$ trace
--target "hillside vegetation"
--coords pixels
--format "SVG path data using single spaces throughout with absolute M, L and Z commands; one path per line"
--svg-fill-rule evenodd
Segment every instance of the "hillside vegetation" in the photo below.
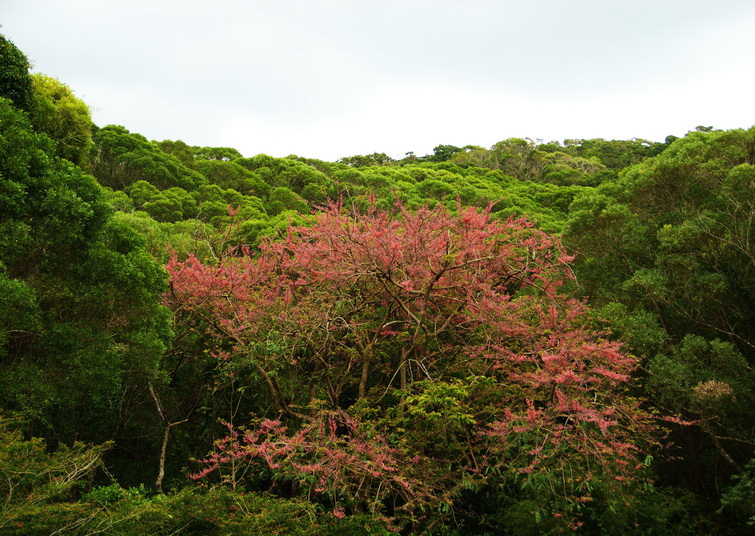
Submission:
M 0 533 L 23 535 L 76 534 L 341 534 L 522 535 L 573 533 L 592 535 L 738 535 L 755 533 L 755 430 L 751 423 L 755 402 L 755 128 L 725 131 L 704 127 L 661 143 L 644 140 L 574 139 L 561 142 L 511 138 L 486 147 L 438 145 L 431 154 L 395 160 L 382 153 L 345 156 L 334 163 L 298 156 L 243 155 L 231 147 L 193 147 L 180 140 L 152 141 L 119 125 L 94 126 L 87 106 L 61 80 L 30 73 L 27 58 L 0 35 L 0 491 Z

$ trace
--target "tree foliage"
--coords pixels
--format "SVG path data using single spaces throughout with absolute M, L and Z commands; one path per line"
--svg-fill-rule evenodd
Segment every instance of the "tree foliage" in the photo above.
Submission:
M 117 402 L 131 375 L 153 374 L 170 333 L 166 311 L 156 301 L 164 286 L 164 273 L 142 248 L 143 242 L 134 232 L 111 219 L 112 210 L 95 180 L 69 162 L 54 158 L 54 145 L 49 138 L 33 131 L 27 118 L 4 99 L 0 101 L 0 193 L 0 286 L 6 291 L 0 301 L 0 343 L 0 387 L 5 409 L 23 414 L 35 426 L 53 430 L 59 439 L 108 437 L 118 421 Z M 96 411 L 81 411 L 92 406 Z
M 752 238 L 755 191 L 755 129 L 722 131 L 706 125 L 660 143 L 643 140 L 566 139 L 560 142 L 511 137 L 490 147 L 437 145 L 432 154 L 395 160 L 380 152 L 330 162 L 299 156 L 244 156 L 232 147 L 191 146 L 180 140 L 151 141 L 120 126 L 92 126 L 88 108 L 62 81 L 29 72 L 29 60 L 7 38 L 0 36 L 0 490 L 0 532 L 25 536 L 57 534 L 507 534 L 736 535 L 752 533 L 755 324 L 755 251 Z M 660 450 L 656 415 L 664 415 L 670 442 Z
M 144 180 L 162 190 L 172 187 L 178 187 L 191 190 L 207 183 L 207 179 L 197 172 L 185 166 L 177 157 L 167 154 L 139 134 L 133 134 L 123 127 L 110 125 L 97 130 L 94 135 L 95 146 L 89 163 L 93 174 L 102 185 L 121 190 L 139 180 Z
M 712 495 L 716 477 L 739 472 L 752 453 L 752 433 L 749 416 L 754 408 L 752 363 L 755 356 L 755 260 L 752 236 L 755 165 L 755 130 L 746 130 L 693 132 L 675 141 L 663 153 L 625 171 L 619 180 L 579 196 L 572 205 L 566 243 L 579 253 L 575 269 L 583 292 L 613 320 L 619 334 L 643 354 L 647 370 L 646 393 L 659 405 L 697 423 L 692 430 L 682 430 L 678 439 L 688 460 L 675 471 L 672 479 L 700 492 Z M 723 464 L 713 475 L 712 464 L 701 461 L 713 458 Z
M 10 99 L 15 107 L 26 112 L 30 111 L 33 99 L 33 83 L 28 71 L 30 67 L 27 57 L 9 40 L 4 36 L 0 34 L 0 98 Z
M 568 275 L 565 255 L 554 240 L 522 220 L 492 221 L 488 212 L 462 208 L 455 216 L 442 206 L 410 212 L 399 207 L 397 215 L 378 210 L 351 217 L 336 206 L 314 218 L 310 226 L 290 229 L 284 241 L 264 241 L 259 257 L 247 253 L 226 258 L 219 266 L 206 265 L 193 258 L 168 264 L 172 279 L 168 302 L 179 315 L 193 315 L 217 342 L 213 351 L 228 375 L 244 373 L 266 385 L 266 398 L 283 420 L 264 420 L 241 436 L 234 429 L 209 462 L 211 470 L 238 459 L 259 460 L 277 475 L 332 500 L 337 515 L 365 509 L 400 523 L 428 521 L 430 509 L 460 507 L 457 496 L 477 486 L 532 486 L 550 478 L 566 483 L 556 494 L 541 488 L 537 493 L 552 513 L 590 500 L 593 479 L 611 488 L 633 478 L 642 462 L 638 452 L 652 440 L 652 425 L 631 399 L 620 396 L 636 363 L 585 325 L 581 304 L 561 297 L 556 290 Z M 586 473 L 569 474 L 576 465 Z M 481 476 L 492 471 L 498 478 Z
M 78 165 L 84 164 L 92 145 L 92 138 L 91 134 L 93 126 L 88 106 L 82 101 L 75 97 L 72 90 L 68 86 L 53 78 L 42 75 L 32 75 L 34 93 L 31 116 L 33 126 L 36 131 L 47 135 L 56 143 L 55 154 Z

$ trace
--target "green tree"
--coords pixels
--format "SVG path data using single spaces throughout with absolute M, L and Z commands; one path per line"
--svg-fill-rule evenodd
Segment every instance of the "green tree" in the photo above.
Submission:
M 395 160 L 384 153 L 378 153 L 377 152 L 367 155 L 356 155 L 342 158 L 338 160 L 338 162 L 352 167 L 358 167 L 381 166 L 395 163 Z
M 642 139 L 620 140 L 605 140 L 601 138 L 594 139 L 566 139 L 563 145 L 556 145 L 555 150 L 586 159 L 592 159 L 596 160 L 611 170 L 617 171 L 626 167 L 637 164 L 649 157 L 660 153 L 668 144 L 657 143 Z
M 180 140 L 172 141 L 174 140 L 164 140 L 155 143 L 158 148 L 167 154 L 173 155 L 184 165 L 188 167 L 192 167 L 195 161 L 194 152 L 194 148 L 188 145 L 184 142 Z
M 9 40 L 4 36 L 0 34 L 0 98 L 7 98 L 19 109 L 27 112 L 31 110 L 33 99 L 33 83 L 29 72 L 30 65 L 26 56 Z
M 577 253 L 575 269 L 581 290 L 614 324 L 616 332 L 643 354 L 647 373 L 646 393 L 660 406 L 698 424 L 680 430 L 675 439 L 683 448 L 686 462 L 675 466 L 668 480 L 715 498 L 715 489 L 733 473 L 739 473 L 753 453 L 753 437 L 750 417 L 755 406 L 753 364 L 755 360 L 755 245 L 750 234 L 755 218 L 755 128 L 747 130 L 693 132 L 675 141 L 660 154 L 624 171 L 617 182 L 609 182 L 574 199 L 564 240 Z
M 230 161 L 244 157 L 237 149 L 226 147 L 195 147 L 193 149 L 195 158 L 199 160 L 207 160 Z
M 80 437 L 98 442 L 116 434 L 125 408 L 121 403 L 124 391 L 154 374 L 171 335 L 168 313 L 158 302 L 165 285 L 164 272 L 143 249 L 143 240 L 134 232 L 111 219 L 112 210 L 97 182 L 68 161 L 54 158 L 54 142 L 33 130 L 26 116 L 13 108 L 9 100 L 1 99 L 0 108 L 0 205 L 0 284 L 7 293 L 0 301 L 0 343 L 0 397 L 3 409 L 23 415 L 38 433 L 54 434 L 56 440 L 68 442 Z
M 464 149 L 451 145 L 438 145 L 433 150 L 433 154 L 421 157 L 417 160 L 432 162 L 442 162 L 450 160 L 455 154 L 462 151 Z
M 269 184 L 264 181 L 255 173 L 234 162 L 218 159 L 200 159 L 194 162 L 193 168 L 206 177 L 211 184 L 217 185 L 224 189 L 230 188 L 247 195 L 253 195 L 261 198 L 265 198 L 269 195 L 271 188 Z
M 307 215 L 310 211 L 310 207 L 306 201 L 290 189 L 285 187 L 276 187 L 270 194 L 265 204 L 266 212 L 272 216 L 277 215 L 286 210 L 292 210 Z
M 78 165 L 84 165 L 92 144 L 91 130 L 93 126 L 89 109 L 85 103 L 74 96 L 73 91 L 66 85 L 51 77 L 37 74 L 32 76 L 33 82 L 34 95 L 31 113 L 32 124 L 35 130 L 45 134 L 56 142 L 55 152 L 58 156 L 65 158 Z
M 0 530 L 5 534 L 40 534 L 29 526 L 36 516 L 48 517 L 52 513 L 64 518 L 55 520 L 59 525 L 66 525 L 71 514 L 74 519 L 78 516 L 85 518 L 87 507 L 83 505 L 71 505 L 56 512 L 55 505 L 46 512 L 46 509 L 72 495 L 80 485 L 101 467 L 104 452 L 110 447 L 106 444 L 98 447 L 88 448 L 79 442 L 71 447 L 61 446 L 55 452 L 49 453 L 44 442 L 40 438 L 24 439 L 19 424 L 0 414 L 0 492 L 3 496 L 3 501 L 0 505 Z
M 196 171 L 187 167 L 176 157 L 160 150 L 158 146 L 140 135 L 129 132 L 125 127 L 110 125 L 97 130 L 93 136 L 94 146 L 89 163 L 93 174 L 101 184 L 119 191 L 140 180 L 144 180 L 163 190 L 175 186 L 191 191 L 202 185 L 207 183 L 207 179 Z

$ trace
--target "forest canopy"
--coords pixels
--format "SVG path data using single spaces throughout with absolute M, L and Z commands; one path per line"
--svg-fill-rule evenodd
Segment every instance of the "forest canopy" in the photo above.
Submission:
M 449 535 L 612 534 L 737 535 L 755 532 L 753 428 L 755 337 L 755 128 L 722 131 L 704 126 L 665 141 L 585 139 L 555 141 L 509 138 L 485 147 L 438 144 L 432 154 L 395 159 L 378 151 L 330 162 L 299 156 L 243 155 L 232 147 L 192 146 L 180 140 L 150 140 L 122 125 L 93 125 L 89 107 L 63 81 L 30 72 L 27 57 L 6 38 L 0 36 L 0 486 L 6 498 L 0 507 L 0 532 L 11 534 L 414 534 Z

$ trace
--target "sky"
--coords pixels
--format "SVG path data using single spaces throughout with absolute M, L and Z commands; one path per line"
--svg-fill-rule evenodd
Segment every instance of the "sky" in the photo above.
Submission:
M 234 147 L 247 157 L 262 153 L 280 157 L 293 154 L 326 160 L 379 151 L 399 159 L 409 152 L 428 155 L 439 144 L 489 146 L 512 136 L 547 141 L 596 138 L 664 140 L 667 135 L 681 136 L 700 125 L 723 129 L 748 128 L 755 125 L 755 0 L 517 0 L 351 0 L 128 0 L 0 0 L 0 31 L 28 56 L 35 72 L 52 76 L 69 85 L 90 107 L 95 125 L 119 124 L 152 140 L 180 139 L 190 145 Z

